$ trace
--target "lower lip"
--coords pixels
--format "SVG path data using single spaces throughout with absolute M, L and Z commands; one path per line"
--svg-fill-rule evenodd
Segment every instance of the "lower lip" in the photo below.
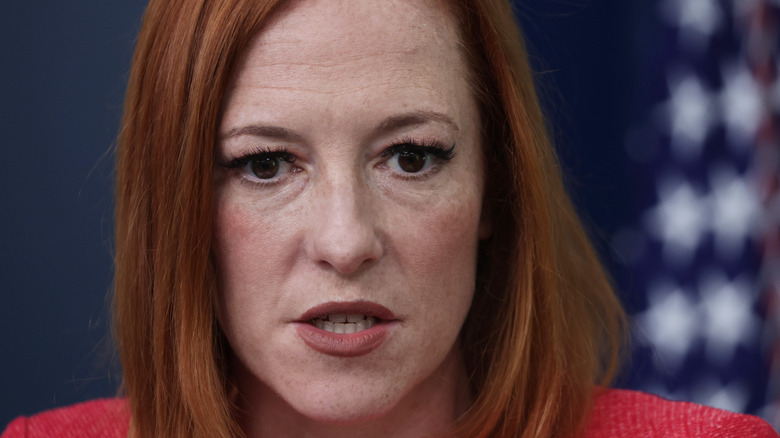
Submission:
M 356 357 L 368 354 L 378 348 L 387 339 L 389 328 L 388 322 L 382 322 L 368 329 L 359 332 L 348 334 L 344 334 L 329 332 L 318 328 L 313 325 L 306 323 L 299 323 L 296 328 L 298 334 L 307 345 L 317 352 L 331 356 L 340 357 Z

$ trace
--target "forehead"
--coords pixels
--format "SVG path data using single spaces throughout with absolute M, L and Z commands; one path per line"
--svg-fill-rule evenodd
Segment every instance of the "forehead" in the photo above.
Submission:
M 297 0 L 286 4 L 275 14 L 253 42 L 254 49 L 284 57 L 290 61 L 315 62 L 326 62 L 348 55 L 356 59 L 382 51 L 387 55 L 402 56 L 427 54 L 444 49 L 455 49 L 457 40 L 454 25 L 444 7 L 437 2 L 418 0 L 386 0 L 378 1 L 352 0 Z M 355 44 L 339 44 L 346 42 Z
M 246 87 L 282 90 L 294 88 L 307 93 L 348 93 L 379 85 L 391 89 L 396 85 L 407 87 L 416 83 L 422 89 L 436 88 L 432 82 L 448 83 L 465 82 L 466 75 L 458 46 L 457 33 L 452 19 L 443 6 L 437 2 L 413 0 L 384 0 L 380 1 L 348 0 L 305 0 L 285 4 L 253 39 L 238 64 L 232 83 L 232 89 Z M 446 84 L 439 91 L 448 92 Z

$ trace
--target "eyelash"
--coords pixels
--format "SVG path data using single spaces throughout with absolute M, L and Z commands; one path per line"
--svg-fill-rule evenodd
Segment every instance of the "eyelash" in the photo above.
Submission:
M 220 163 L 221 166 L 230 169 L 236 169 L 247 165 L 251 160 L 262 157 L 265 158 L 273 158 L 291 164 L 296 161 L 297 157 L 294 155 L 285 147 L 278 149 L 273 149 L 265 147 L 267 148 L 260 148 L 231 159 L 229 161 Z
M 230 170 L 243 170 L 253 160 L 263 158 L 268 158 L 277 160 L 289 164 L 293 164 L 298 158 L 285 147 L 274 149 L 267 147 L 263 148 L 257 148 L 227 161 L 218 162 L 219 165 Z M 257 178 L 251 179 L 245 176 L 241 178 L 241 182 L 257 185 L 266 186 L 274 185 L 287 175 L 281 175 L 280 177 L 267 180 Z
M 382 151 L 381 158 L 388 159 L 397 154 L 411 151 L 429 155 L 436 161 L 433 168 L 421 174 L 411 173 L 399 175 L 404 179 L 417 180 L 426 179 L 436 173 L 442 164 L 446 164 L 455 157 L 455 143 L 447 149 L 443 144 L 436 141 L 420 141 L 412 139 L 405 139 L 394 143 Z M 226 161 L 218 162 L 219 165 L 230 170 L 243 169 L 253 160 L 261 158 L 269 159 L 275 159 L 288 164 L 293 164 L 298 158 L 285 147 L 277 149 L 265 147 L 255 149 Z M 274 185 L 286 175 L 282 175 L 278 178 L 266 180 L 242 178 L 242 181 L 258 185 Z
M 395 154 L 411 149 L 431 155 L 445 163 L 450 161 L 455 155 L 454 151 L 455 147 L 455 144 L 448 148 L 447 148 L 441 143 L 435 141 L 425 142 L 420 142 L 412 139 L 408 139 L 394 143 L 383 151 L 381 155 L 383 157 L 389 157 Z
M 393 144 L 383 151 L 381 157 L 388 159 L 398 154 L 399 156 L 404 152 L 410 152 L 421 153 L 427 156 L 429 155 L 433 161 L 431 168 L 424 172 L 420 173 L 409 173 L 405 172 L 397 174 L 400 178 L 411 180 L 424 180 L 434 175 L 440 170 L 442 165 L 446 164 L 455 157 L 455 144 L 447 148 L 441 143 L 435 141 L 423 142 L 411 139 L 406 139 Z M 384 160 L 385 166 L 388 160 Z

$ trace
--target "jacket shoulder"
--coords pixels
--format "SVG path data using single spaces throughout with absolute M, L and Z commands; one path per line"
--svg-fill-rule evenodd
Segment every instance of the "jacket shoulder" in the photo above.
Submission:
M 693 403 L 669 401 L 660 397 L 636 391 L 611 389 L 597 393 L 588 426 L 584 438 L 592 438 L 605 436 L 618 437 L 662 437 L 666 438 L 687 437 L 736 438 L 748 437 L 767 438 L 776 438 L 780 436 L 767 422 L 758 417 L 730 412 Z
M 118 438 L 127 436 L 130 415 L 128 407 L 124 399 L 100 399 L 51 410 L 29 417 L 19 417 L 10 423 L 0 438 L 32 438 L 43 437 L 82 438 Z

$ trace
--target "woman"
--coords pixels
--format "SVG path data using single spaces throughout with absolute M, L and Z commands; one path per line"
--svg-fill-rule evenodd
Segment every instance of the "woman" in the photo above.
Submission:
M 33 436 L 36 429 L 63 436 L 340 436 L 359 433 L 377 436 L 555 437 L 640 435 L 652 429 L 669 434 L 682 424 L 699 437 L 711 430 L 713 418 L 734 432 L 775 436 L 770 427 L 755 419 L 628 392 L 602 390 L 616 371 L 625 318 L 562 186 L 510 7 L 502 1 L 252 1 L 210 2 L 153 0 L 148 7 L 133 63 L 118 156 L 116 227 L 116 327 L 127 399 L 83 405 L 12 423 L 6 436 Z

